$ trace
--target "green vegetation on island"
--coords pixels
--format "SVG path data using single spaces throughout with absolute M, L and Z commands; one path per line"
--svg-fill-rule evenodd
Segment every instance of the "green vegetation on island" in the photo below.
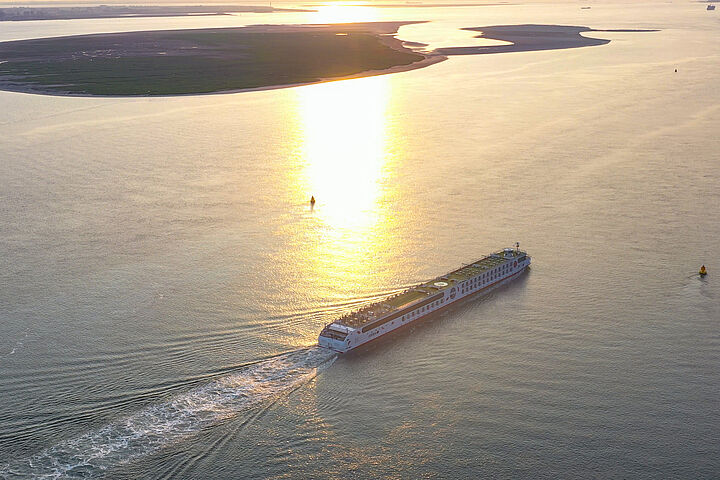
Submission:
M 39 93 L 81 95 L 173 95 L 206 93 L 314 82 L 326 79 L 339 78 L 406 65 L 423 60 L 424 56 L 403 48 L 400 41 L 382 33 L 395 33 L 399 24 L 347 24 L 327 26 L 277 26 L 122 33 L 27 40 L 0 43 L 0 89 Z

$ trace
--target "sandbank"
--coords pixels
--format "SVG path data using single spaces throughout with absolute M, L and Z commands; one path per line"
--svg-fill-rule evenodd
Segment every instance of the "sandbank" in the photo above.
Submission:
M 482 33 L 475 38 L 482 38 L 510 42 L 510 45 L 450 47 L 436 49 L 435 53 L 449 56 L 456 55 L 471 55 L 563 49 L 602 45 L 609 44 L 611 40 L 587 37 L 580 34 L 584 32 L 647 32 L 656 30 L 599 30 L 581 26 L 526 24 L 524 25 L 506 25 L 466 28 L 462 30 L 477 31 Z

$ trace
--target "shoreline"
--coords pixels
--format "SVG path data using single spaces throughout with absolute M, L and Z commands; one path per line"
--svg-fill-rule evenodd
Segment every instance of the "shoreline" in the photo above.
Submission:
M 197 94 L 166 95 L 161 97 L 209 95 L 218 95 L 260 91 L 281 89 L 305 86 L 310 85 L 362 78 L 371 77 L 404 72 L 424 68 L 437 63 L 447 60 L 449 56 L 437 54 L 420 54 L 426 57 L 424 59 L 407 65 L 400 65 L 380 70 L 370 70 L 356 74 L 340 77 L 330 77 L 321 79 L 317 81 L 262 87 L 248 88 Z M 140 98 L 148 98 L 149 96 Z
M 160 98 L 223 95 L 284 89 L 347 80 L 385 75 L 405 72 L 428 67 L 437 63 L 447 60 L 449 56 L 437 54 L 421 54 L 426 57 L 422 60 L 405 65 L 400 65 L 380 70 L 370 70 L 347 76 L 322 78 L 316 81 L 275 85 L 208 92 L 156 95 L 104 95 L 82 94 L 67 92 L 46 92 L 30 88 L 20 89 L 8 89 L 0 80 L 0 92 L 61 97 L 92 98 L 127 99 L 137 98 L 137 99 Z

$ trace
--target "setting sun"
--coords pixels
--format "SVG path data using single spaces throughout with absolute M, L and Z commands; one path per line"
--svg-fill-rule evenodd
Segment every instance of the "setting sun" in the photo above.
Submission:
M 378 18 L 376 9 L 361 3 L 329 3 L 315 7 L 317 12 L 311 15 L 310 18 L 312 23 L 344 23 L 357 22 L 376 21 Z

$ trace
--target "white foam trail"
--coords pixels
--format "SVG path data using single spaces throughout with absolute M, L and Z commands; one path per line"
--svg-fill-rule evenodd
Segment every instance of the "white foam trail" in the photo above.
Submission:
M 8 354 L 7 354 L 3 356 L 8 357 L 11 355 L 15 354 L 18 348 L 23 346 L 23 344 L 22 340 L 23 340 L 28 337 L 28 333 L 27 329 L 26 329 L 23 336 L 18 340 L 16 340 L 15 344 L 12 349 Z
M 220 421 L 234 416 L 241 412 L 275 398 L 310 380 L 335 360 L 337 354 L 320 347 L 313 347 L 286 354 L 251 365 L 237 373 L 225 376 L 160 404 L 145 409 L 129 417 L 50 448 L 30 458 L 15 462 L 0 469 L 0 477 L 17 478 L 91 478 L 103 475 L 106 470 L 120 463 L 146 455 Z

